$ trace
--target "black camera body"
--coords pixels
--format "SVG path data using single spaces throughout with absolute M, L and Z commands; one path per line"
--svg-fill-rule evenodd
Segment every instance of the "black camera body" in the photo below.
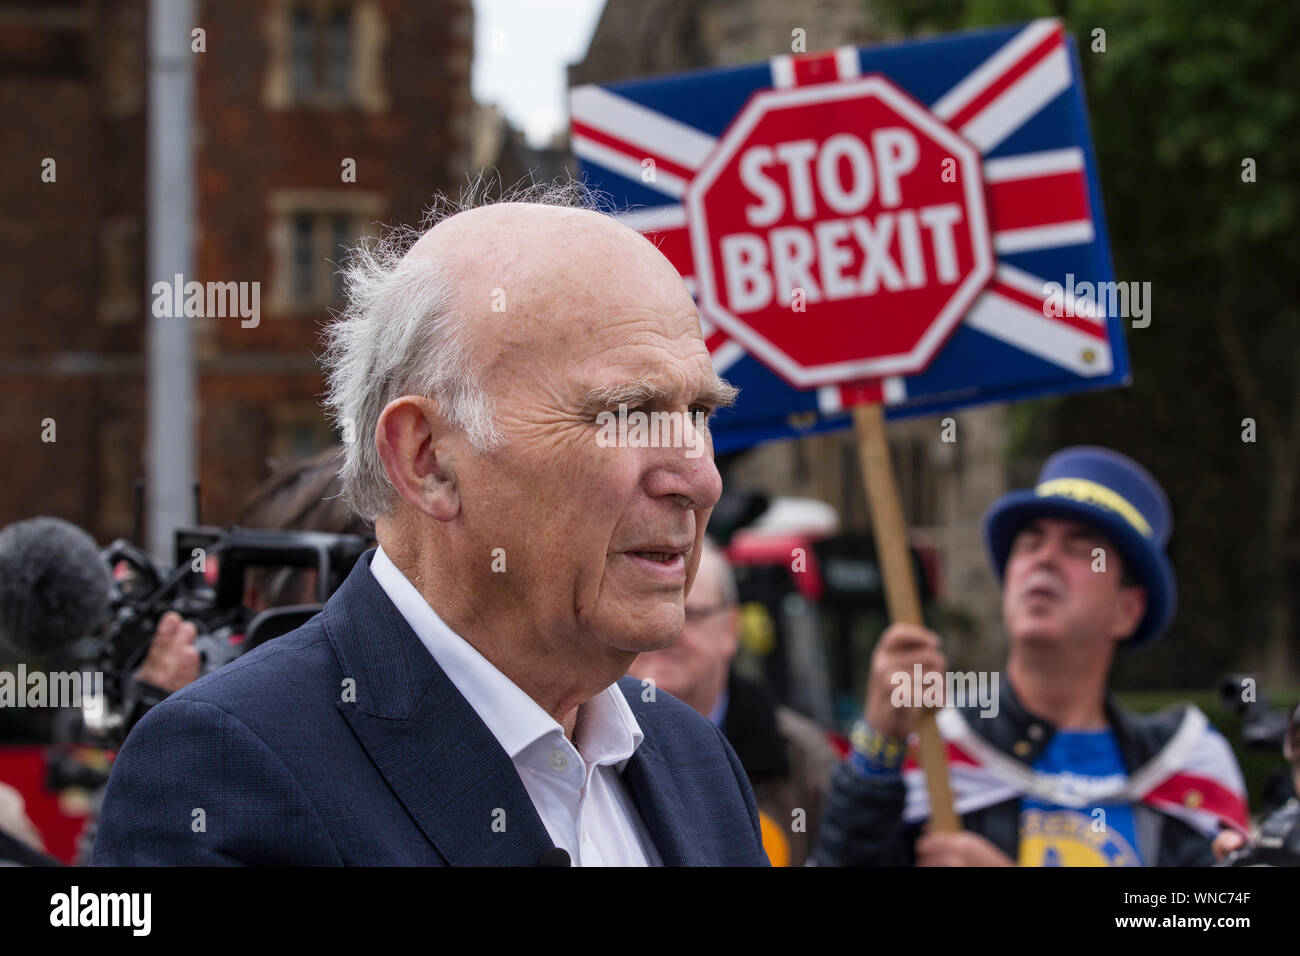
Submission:
M 143 550 L 119 538 L 100 552 L 112 575 L 108 620 L 100 634 L 81 644 L 85 661 L 104 674 L 104 699 L 92 701 L 82 710 L 85 729 L 98 742 L 121 741 L 146 710 L 166 694 L 132 677 L 144 661 L 161 617 L 172 610 L 198 627 L 196 646 L 200 653 L 200 675 L 212 672 L 259 645 L 306 622 L 339 586 L 370 543 L 360 536 L 309 531 L 290 531 L 196 526 L 175 530 L 175 567 L 162 570 Z M 316 603 L 269 609 L 258 613 L 244 605 L 245 574 L 251 567 L 314 569 Z
M 1226 867 L 1293 867 L 1300 866 L 1300 800 L 1293 799 L 1264 820 L 1256 837 L 1250 842 L 1230 855 L 1218 865 Z

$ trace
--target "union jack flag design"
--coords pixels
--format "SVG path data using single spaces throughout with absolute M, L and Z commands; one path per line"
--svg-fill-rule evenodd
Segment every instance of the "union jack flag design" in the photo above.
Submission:
M 571 90 L 571 140 L 587 182 L 613 197 L 623 220 L 655 241 L 695 293 L 693 254 L 682 194 L 748 98 L 763 90 L 854 79 L 869 74 L 883 74 L 978 149 L 982 157 L 986 199 L 997 263 L 994 276 L 935 359 L 920 374 L 803 390 L 793 388 L 702 315 L 703 329 L 716 371 L 743 389 L 740 404 L 718 416 L 713 429 L 716 452 L 740 449 L 768 440 L 848 427 L 850 406 L 865 401 L 884 401 L 888 418 L 934 413 L 968 405 L 1127 384 L 1131 381 L 1121 316 L 1107 314 L 1106 301 L 1063 301 L 1063 310 L 1044 310 L 1047 284 L 1111 283 L 1114 277 L 1075 44 L 1058 20 L 1044 19 L 1024 25 L 880 47 L 844 47 L 825 53 L 777 56 L 764 63 L 602 86 L 589 84 Z
M 1041 774 L 992 746 L 975 734 L 959 712 L 947 707 L 938 712 L 938 724 L 946 743 L 955 811 L 961 815 L 1029 795 L 1050 803 L 1081 808 L 1108 803 L 1141 803 L 1179 819 L 1211 840 L 1223 826 L 1249 835 L 1249 818 L 1245 783 L 1228 741 L 1212 727 L 1203 712 L 1189 704 L 1174 735 L 1148 764 L 1136 769 L 1109 793 L 1094 793 L 1090 799 L 1076 798 L 1049 775 Z M 906 795 L 903 818 L 909 825 L 929 818 L 929 800 L 923 771 L 911 752 L 902 766 Z

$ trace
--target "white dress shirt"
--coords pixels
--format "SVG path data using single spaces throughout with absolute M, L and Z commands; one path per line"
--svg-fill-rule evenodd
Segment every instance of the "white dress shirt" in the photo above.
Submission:
M 661 858 L 620 776 L 628 761 L 644 736 L 618 685 L 611 685 L 578 708 L 574 732 L 575 745 L 564 734 L 562 726 L 523 691 L 447 625 L 380 547 L 372 559 L 370 571 L 437 663 L 491 731 L 513 763 L 532 802 L 555 845 L 567 851 L 574 866 L 634 866 L 661 865 Z

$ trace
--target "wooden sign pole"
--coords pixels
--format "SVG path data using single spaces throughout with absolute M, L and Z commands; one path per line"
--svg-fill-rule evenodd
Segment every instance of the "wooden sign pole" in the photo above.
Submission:
M 852 409 L 877 555 L 882 571 L 887 607 L 892 622 L 923 625 L 924 621 L 910 553 L 900 497 L 886 437 L 883 406 L 875 403 L 856 406 Z M 937 832 L 955 832 L 962 828 L 953 806 L 945 744 L 939 731 L 933 710 L 925 710 L 919 722 L 920 758 L 925 775 L 931 807 L 930 828 Z

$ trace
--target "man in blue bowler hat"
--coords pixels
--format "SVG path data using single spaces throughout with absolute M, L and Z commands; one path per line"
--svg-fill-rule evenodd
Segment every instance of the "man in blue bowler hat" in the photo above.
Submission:
M 864 719 L 854 730 L 852 755 L 835 770 L 814 857 L 819 865 L 1030 866 L 1196 866 L 1214 863 L 1211 844 L 1223 827 L 1245 832 L 1248 820 L 1244 781 L 1228 743 L 1193 705 L 1146 716 L 1124 711 L 1107 693 L 1115 653 L 1154 643 L 1170 627 L 1176 608 L 1176 578 L 1166 550 L 1173 524 L 1168 500 L 1156 480 L 1134 460 L 1105 448 L 1074 446 L 1049 457 L 1032 489 L 1014 491 L 992 504 L 983 528 L 993 571 L 1001 583 L 1009 654 L 1003 674 L 973 675 L 997 689 L 996 703 L 961 699 L 972 675 L 951 681 L 938 635 L 922 627 L 899 624 L 886 630 L 873 653 Z M 898 694 L 899 683 L 915 676 L 944 691 L 938 722 L 947 744 L 953 798 L 964 827 L 957 833 L 928 831 L 929 801 L 922 771 L 908 755 L 908 741 L 920 712 L 915 695 Z

